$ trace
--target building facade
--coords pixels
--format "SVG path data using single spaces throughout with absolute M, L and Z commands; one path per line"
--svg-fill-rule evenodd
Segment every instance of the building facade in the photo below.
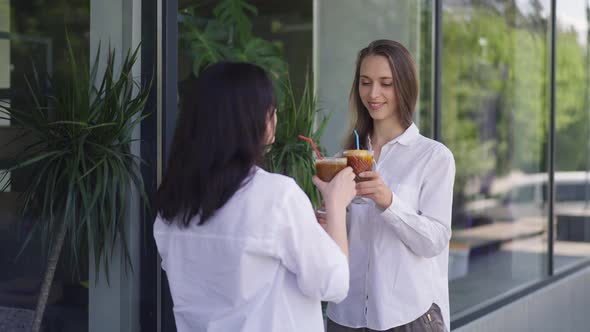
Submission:
M 286 65 L 296 95 L 304 89 L 307 76 L 314 85 L 323 114 L 331 115 L 321 141 L 329 153 L 337 153 L 348 126 L 348 98 L 354 73 L 356 53 L 373 39 L 395 39 L 407 46 L 419 66 L 420 96 L 414 119 L 422 134 L 445 143 L 454 154 L 457 167 L 453 212 L 453 234 L 450 245 L 449 279 L 452 330 L 463 331 L 584 330 L 583 316 L 590 299 L 590 77 L 590 0 L 304 0 L 300 1 L 86 0 L 40 1 L 0 0 L 0 100 L 15 106 L 28 106 L 26 77 L 33 75 L 32 68 L 59 77 L 68 75 L 66 32 L 75 51 L 91 59 L 100 44 L 124 51 L 141 45 L 140 57 L 133 74 L 151 91 L 145 111 L 151 114 L 136 131 L 132 151 L 147 161 L 141 172 L 150 196 L 154 194 L 164 170 L 179 104 L 203 62 L 203 39 L 224 48 L 236 44 L 214 28 L 223 23 L 214 11 L 220 3 L 247 3 L 256 10 L 245 10 L 246 25 L 235 26 L 236 37 L 265 40 L 273 56 Z M 120 256 L 112 261 L 110 284 L 96 275 L 92 264 L 80 265 L 76 274 L 66 258 L 60 263 L 45 315 L 45 331 L 138 331 L 147 332 L 174 331 L 172 303 L 151 234 L 153 215 L 141 209 L 141 199 L 131 198 L 126 221 L 133 273 L 127 272 Z M 19 258 L 15 259 L 26 238 L 27 222 L 19 214 L 19 193 L 27 179 L 26 170 L 11 172 L 12 186 L 0 194 L 0 288 L 0 323 L 21 314 L 25 317 L 34 309 L 45 262 L 41 239 L 33 238 Z M 18 133 L 7 119 L 0 124 L 0 145 L 12 142 Z M 5 162 L 15 151 L 0 147 L 0 170 L 10 167 Z

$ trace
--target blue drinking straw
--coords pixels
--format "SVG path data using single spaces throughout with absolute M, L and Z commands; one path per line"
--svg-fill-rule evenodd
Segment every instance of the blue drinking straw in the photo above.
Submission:
M 359 140 L 359 136 L 357 131 L 358 130 L 354 129 L 354 133 L 356 138 L 356 142 L 357 150 L 360 150 Z

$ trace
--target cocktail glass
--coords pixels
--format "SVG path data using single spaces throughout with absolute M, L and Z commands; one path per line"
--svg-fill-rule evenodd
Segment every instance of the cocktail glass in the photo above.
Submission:
M 364 172 L 373 170 L 374 161 L 373 156 L 373 152 L 368 150 L 344 150 L 343 155 L 347 160 L 347 165 L 351 167 L 356 176 L 355 182 L 367 181 L 369 179 L 362 178 L 358 175 Z M 357 195 L 352 202 L 358 204 L 366 204 L 365 199 Z
M 326 182 L 330 182 L 336 175 L 340 171 L 347 167 L 347 158 L 326 157 L 322 159 L 316 159 L 315 164 L 316 174 L 322 181 Z M 325 208 L 321 207 L 317 209 L 318 213 L 326 214 Z

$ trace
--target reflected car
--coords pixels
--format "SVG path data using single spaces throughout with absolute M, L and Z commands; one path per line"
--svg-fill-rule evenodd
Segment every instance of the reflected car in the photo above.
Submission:
M 493 197 L 472 200 L 465 205 L 465 213 L 482 224 L 500 221 L 512 221 L 528 217 L 542 217 L 547 215 L 547 189 L 548 177 L 547 173 L 511 175 L 510 177 L 500 178 L 492 182 Z M 577 211 L 590 208 L 590 172 L 556 172 L 554 177 L 555 187 L 555 213 Z

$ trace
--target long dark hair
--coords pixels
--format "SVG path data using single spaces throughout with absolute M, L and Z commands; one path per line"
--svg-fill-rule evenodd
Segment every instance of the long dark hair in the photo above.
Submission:
M 276 109 L 276 100 L 271 80 L 263 69 L 253 64 L 243 63 L 222 62 L 210 66 L 201 73 L 190 92 L 183 98 L 170 153 L 168 165 L 157 193 L 156 204 L 159 215 L 168 222 L 176 220 L 187 226 L 196 215 L 200 216 L 199 224 L 203 224 L 220 208 L 249 180 L 254 165 L 262 159 L 265 148 L 267 118 Z
M 396 110 L 402 125 L 406 130 L 412 123 L 412 119 L 416 104 L 419 92 L 419 83 L 415 63 L 409 51 L 400 42 L 384 39 L 373 41 L 366 47 L 359 51 L 357 58 L 354 78 L 349 97 L 349 105 L 351 117 L 351 128 L 345 139 L 344 144 L 345 149 L 352 149 L 356 148 L 356 139 L 352 129 L 357 129 L 360 137 L 362 148 L 367 148 L 366 137 L 373 132 L 373 121 L 368 111 L 363 104 L 359 94 L 360 68 L 363 60 L 368 56 L 376 55 L 385 57 L 388 61 L 393 75 L 393 87 L 396 100 Z

